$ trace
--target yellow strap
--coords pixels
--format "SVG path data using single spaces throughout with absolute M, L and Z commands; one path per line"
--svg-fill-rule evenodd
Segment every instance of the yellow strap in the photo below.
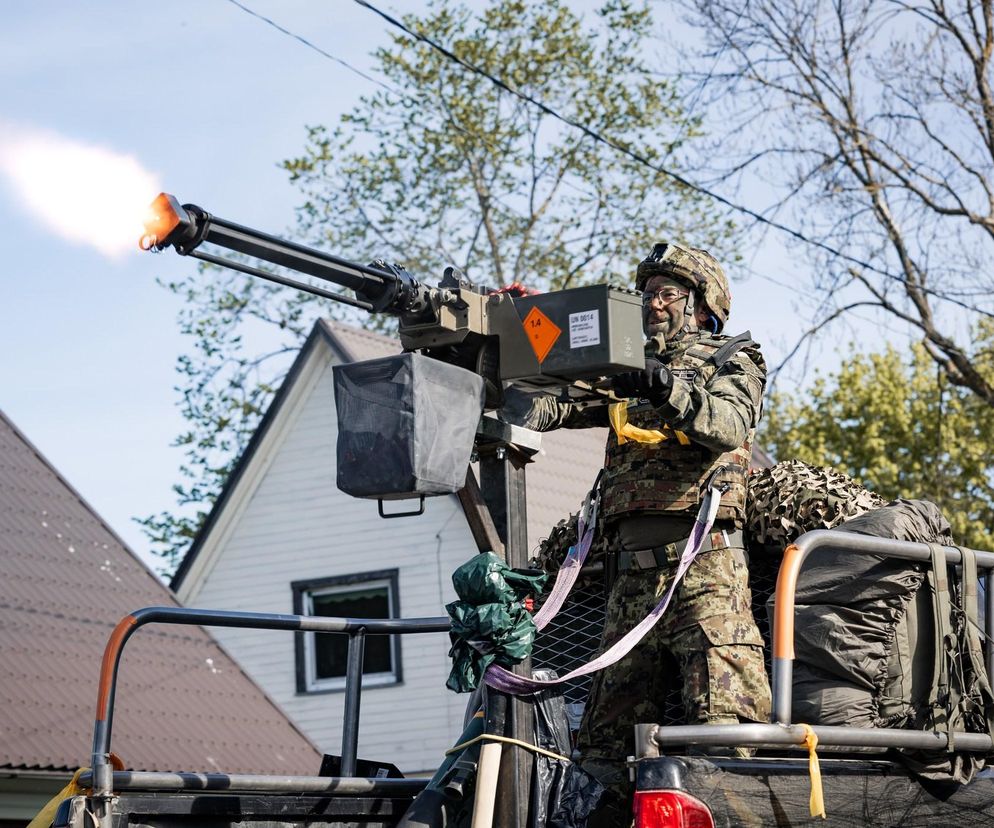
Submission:
M 630 439 L 636 442 L 654 444 L 675 436 L 681 445 L 689 445 L 691 441 L 684 432 L 672 429 L 669 425 L 664 425 L 663 430 L 651 429 L 643 429 L 628 423 L 627 408 L 627 402 L 610 404 L 608 412 L 611 425 L 617 436 L 618 442 L 621 446 Z
M 63 800 L 83 793 L 85 789 L 78 785 L 78 781 L 81 774 L 89 770 L 89 768 L 81 768 L 75 772 L 69 783 L 44 806 L 28 825 L 27 828 L 50 828 L 54 820 L 59 806 Z
M 569 762 L 570 758 L 545 749 L 536 745 L 512 738 L 498 735 L 484 733 L 467 741 L 452 747 L 444 753 L 449 755 L 481 741 L 493 741 L 511 744 L 554 759 Z
M 803 744 L 809 750 L 809 772 L 811 784 L 811 790 L 809 802 L 810 816 L 815 817 L 819 816 L 827 820 L 824 803 L 823 789 L 819 762 L 816 751 L 818 739 L 812 727 L 806 724 L 799 724 L 805 730 L 805 736 Z

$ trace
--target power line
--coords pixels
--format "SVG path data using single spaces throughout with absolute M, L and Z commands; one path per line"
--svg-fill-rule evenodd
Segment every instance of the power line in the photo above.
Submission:
M 344 67 L 359 76 L 379 86 L 387 92 L 420 108 L 427 107 L 433 111 L 455 130 L 481 143 L 496 154 L 501 153 L 501 148 L 495 145 L 486 136 L 470 130 L 454 119 L 451 113 L 445 111 L 440 107 L 432 104 L 430 100 L 413 96 L 361 71 L 344 60 L 316 45 L 307 39 L 235 0 L 227 0 L 235 7 L 274 28 L 281 33 L 297 41 L 326 58 Z M 521 213 L 503 201 L 502 207 L 520 217 Z M 582 193 L 577 186 L 567 181 L 563 181 L 564 186 Z M 600 236 L 609 231 L 603 231 Z
M 285 28 L 271 19 L 242 4 L 237 0 L 227 0 L 232 4 L 244 12 L 264 22 L 287 36 L 292 38 L 326 58 L 338 63 L 361 77 L 390 91 L 396 92 L 379 80 L 365 73 L 338 57 L 326 51 L 305 38 Z
M 379 79 L 366 73 L 300 35 L 288 29 L 271 19 L 236 0 L 227 0 L 235 7 L 274 28 L 282 34 L 295 40 L 324 57 L 342 66 L 362 78 L 378 86 L 387 92 L 401 99 L 420 107 L 428 106 L 456 131 L 477 140 L 496 154 L 500 149 L 484 136 L 474 132 L 463 126 L 448 113 L 437 107 L 431 107 L 430 103 L 393 87 Z M 513 210 L 505 204 L 506 209 Z
M 595 131 L 583 124 L 561 114 L 542 102 L 512 87 L 508 83 L 461 58 L 430 38 L 413 31 L 401 22 L 364 0 L 354 0 L 358 3 L 417 40 L 421 41 L 463 67 L 485 78 L 500 88 L 539 109 L 559 121 L 579 130 L 594 140 L 628 156 L 637 162 L 675 181 L 765 225 L 778 230 L 798 240 L 904 285 L 907 281 L 902 277 L 838 250 L 825 243 L 809 237 L 797 230 L 767 217 L 743 205 L 738 204 L 703 186 L 698 184 Z M 231 4 L 328 59 L 339 64 L 364 79 L 403 99 L 422 105 L 424 101 L 415 98 L 382 82 L 308 40 L 236 0 L 228 0 Z M 945 294 L 920 285 L 920 291 L 970 311 L 974 311 L 990 317 L 994 314 Z M 449 114 L 444 117 L 460 132 L 471 133 L 453 120 Z M 487 145 L 486 139 L 476 135 Z M 726 39 L 721 51 L 728 45 Z
M 537 108 L 551 117 L 582 132 L 593 140 L 608 146 L 647 167 L 670 178 L 676 182 L 758 222 L 778 230 L 804 243 L 884 277 L 908 285 L 905 278 L 836 249 L 793 228 L 771 219 L 750 208 L 732 201 L 716 192 L 693 182 L 676 172 L 653 162 L 643 155 L 601 134 L 582 123 L 561 114 L 543 102 L 516 89 L 500 78 L 461 58 L 439 43 L 428 37 L 412 30 L 403 23 L 365 0 L 353 0 L 359 5 L 368 9 L 393 26 L 430 47 L 464 68 L 483 77 L 499 88 Z M 993 318 L 994 314 L 921 285 L 914 288 L 919 291 L 963 308 Z

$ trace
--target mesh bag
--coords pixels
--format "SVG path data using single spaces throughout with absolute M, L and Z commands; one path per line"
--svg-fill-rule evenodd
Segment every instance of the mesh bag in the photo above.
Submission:
M 470 371 L 418 354 L 406 353 L 384 358 L 333 367 L 339 427 L 337 449 L 337 485 L 343 492 L 358 497 L 392 500 L 455 493 L 464 486 L 478 424 L 483 411 L 484 393 L 483 379 Z

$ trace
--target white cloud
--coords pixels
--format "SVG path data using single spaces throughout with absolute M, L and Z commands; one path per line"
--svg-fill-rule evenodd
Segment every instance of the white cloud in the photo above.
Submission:
M 50 131 L 0 124 L 0 175 L 7 180 L 27 211 L 61 238 L 93 247 L 107 257 L 118 258 L 136 249 L 146 208 L 161 189 L 155 175 L 145 170 L 136 158 L 102 147 L 82 143 Z

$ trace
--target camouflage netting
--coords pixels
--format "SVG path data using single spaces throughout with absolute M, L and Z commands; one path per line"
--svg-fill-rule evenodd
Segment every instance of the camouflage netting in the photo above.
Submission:
M 542 540 L 536 553 L 530 560 L 530 565 L 553 576 L 557 573 L 571 546 L 578 544 L 578 514 L 571 514 L 568 518 L 560 521 L 549 533 L 548 537 Z M 613 536 L 607 533 L 604 523 L 598 520 L 591 546 L 585 561 L 585 565 L 603 561 L 605 554 L 612 548 Z
M 828 467 L 817 467 L 798 460 L 784 461 L 749 477 L 746 511 L 747 545 L 751 554 L 782 553 L 784 548 L 806 532 L 818 529 L 832 529 L 849 519 L 884 505 L 886 501 L 851 478 Z
M 546 538 L 542 540 L 536 553 L 530 560 L 530 565 L 552 575 L 558 571 L 570 548 L 578 542 L 578 514 L 571 514 L 569 518 L 559 521 Z

